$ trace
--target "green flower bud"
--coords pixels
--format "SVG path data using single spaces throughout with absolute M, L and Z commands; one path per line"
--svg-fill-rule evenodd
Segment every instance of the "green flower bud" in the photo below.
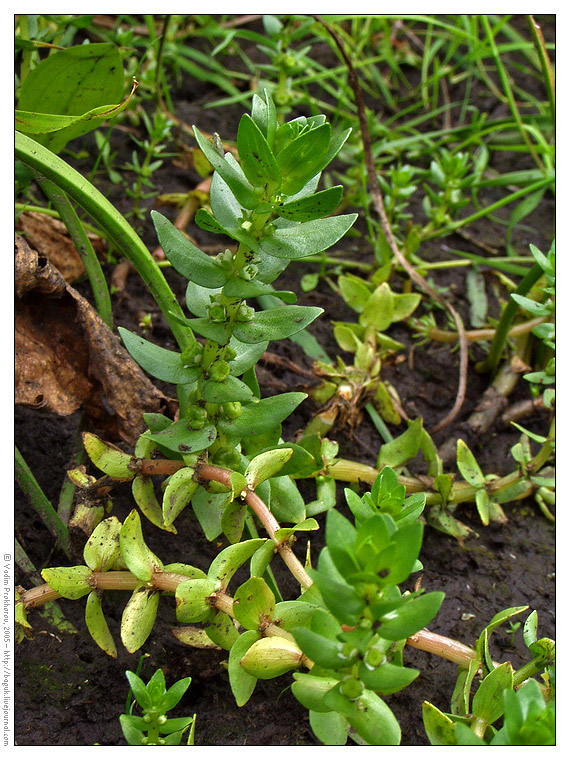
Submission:
M 340 685 L 340 692 L 351 701 L 355 701 L 363 694 L 364 686 L 360 680 L 349 675 Z
M 167 722 L 167 718 L 166 715 L 162 714 L 157 717 L 157 721 L 158 725 L 163 725 Z
M 203 428 L 208 419 L 208 413 L 206 409 L 197 405 L 192 405 L 187 412 L 187 419 L 190 427 L 195 430 L 199 430 Z
M 242 411 L 242 404 L 238 401 L 233 402 L 227 402 L 222 405 L 222 410 L 225 416 L 229 419 L 235 419 L 241 415 Z
M 229 376 L 230 372 L 230 368 L 228 362 L 220 359 L 212 363 L 208 369 L 208 373 L 211 380 L 215 382 L 222 382 Z
M 188 367 L 194 364 L 198 364 L 201 360 L 203 352 L 203 346 L 197 342 L 192 345 L 184 348 L 181 354 L 181 362 L 184 367 Z
M 374 669 L 380 666 L 386 659 L 384 653 L 378 649 L 371 648 L 367 651 L 365 655 L 364 662 L 367 669 Z
M 229 361 L 230 361 L 236 358 L 237 354 L 237 352 L 232 348 L 228 345 L 227 344 L 225 351 L 225 359 Z
M 240 275 L 241 278 L 248 281 L 253 280 L 257 275 L 259 271 L 258 267 L 254 264 L 248 264 L 241 270 Z
M 247 220 L 246 220 L 241 223 L 241 227 L 244 231 L 249 232 L 253 226 L 251 221 Z
M 152 721 L 152 716 L 149 714 L 145 714 L 143 718 L 144 722 L 147 723 L 151 723 Z
M 208 315 L 210 319 L 214 322 L 224 322 L 226 319 L 226 308 L 222 304 L 216 303 L 208 307 Z
M 250 307 L 245 304 L 240 304 L 236 317 L 236 321 L 245 322 L 250 321 L 254 318 L 255 310 L 251 307 Z

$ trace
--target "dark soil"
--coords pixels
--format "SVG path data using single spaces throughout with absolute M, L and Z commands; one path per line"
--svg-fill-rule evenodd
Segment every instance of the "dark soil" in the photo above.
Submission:
M 155 629 L 140 652 L 130 656 L 120 645 L 116 661 L 102 653 L 85 630 L 83 601 L 57 601 L 66 618 L 78 629 L 76 634 L 65 634 L 48 624 L 38 611 L 30 615 L 35 634 L 16 648 L 16 686 L 15 739 L 18 745 L 125 745 L 118 718 L 124 712 L 128 686 L 123 672 L 137 669 L 141 652 L 146 655 L 141 674 L 147 679 L 160 666 L 169 684 L 189 674 L 193 681 L 175 715 L 197 714 L 196 745 L 320 745 L 310 730 L 307 711 L 290 694 L 291 675 L 259 683 L 246 707 L 236 708 L 224 666 L 228 652 L 191 649 L 180 644 L 169 631 L 176 623 L 173 599 L 164 598 Z M 555 638 L 555 532 L 532 501 L 504 505 L 509 523 L 482 527 L 474 505 L 461 506 L 456 515 L 477 533 L 463 544 L 427 526 L 421 556 L 424 588 L 446 592 L 443 607 L 430 629 L 471 644 L 494 615 L 507 607 L 526 605 L 538 611 L 540 635 Z M 445 344 L 418 348 L 410 365 L 411 336 L 405 327 L 398 327 L 393 336 L 405 343 L 404 362 L 388 361 L 381 372 L 396 388 L 411 419 L 421 415 L 428 430 L 453 406 L 458 378 L 458 354 Z M 63 418 L 19 407 L 15 415 L 16 443 L 49 499 L 56 504 L 65 472 L 71 463 L 79 415 Z M 405 663 L 420 669 L 422 675 L 404 691 L 386 699 L 402 725 L 402 744 L 427 745 L 420 712 L 423 699 L 448 711 L 457 671 L 456 665 L 408 647 Z M 177 540 L 144 521 L 144 538 L 165 563 L 179 561 L 206 568 L 221 547 L 209 544 L 188 509 L 177 521 Z M 241 107 L 204 110 L 206 103 L 221 94 L 193 81 L 172 92 L 177 114 L 184 121 L 232 138 L 242 111 Z M 16 500 L 16 536 L 37 568 L 67 564 L 44 526 L 17 487 Z M 173 340 L 163 319 L 137 274 L 127 280 L 127 295 L 114 296 L 115 323 L 137 331 L 141 313 L 153 314 L 152 341 L 173 347 Z M 509 451 L 520 435 L 498 423 L 480 439 L 467 438 L 485 473 L 505 474 L 515 468 Z M 325 313 L 311 329 L 330 356 L 340 353 L 332 336 L 331 320 L 354 320 L 354 313 L 322 282 L 317 290 L 302 296 L 298 303 L 323 306 Z M 353 433 L 335 431 L 342 457 L 374 464 L 381 439 L 366 415 Z M 474 373 L 473 363 L 482 356 L 481 348 L 472 348 L 467 398 L 457 421 L 433 438 L 439 447 L 451 436 L 465 433 L 462 426 L 488 385 L 488 378 Z M 548 248 L 552 221 L 551 201 L 546 200 L 526 223 L 538 232 L 516 231 L 512 243 L 523 253 L 531 241 L 544 251 Z M 263 396 L 302 387 L 307 379 L 268 361 L 260 363 L 259 379 Z M 160 193 L 185 192 L 196 186 L 198 176 L 167 161 L 153 179 Z M 520 630 L 513 638 L 501 629 L 492 637 L 492 657 L 521 664 L 525 653 Z M 448 295 L 462 314 L 469 318 L 463 269 L 453 269 L 433 277 L 439 287 L 449 288 Z M 105 613 L 117 642 L 125 596 L 114 591 L 105 595 Z M 307 401 L 287 422 L 283 436 L 291 440 L 317 409 Z M 363 238 L 352 237 L 336 247 L 342 257 L 372 260 Z M 270 350 L 308 369 L 312 364 L 294 343 L 270 344 Z M 119 486 L 113 491 L 114 515 L 123 520 L 133 506 L 129 486 Z M 308 264 L 292 265 L 278 283 L 297 291 L 300 276 L 315 269 Z M 113 151 L 118 151 L 117 167 L 129 160 L 132 145 L 127 135 L 113 132 Z M 473 233 L 485 240 L 503 241 L 504 231 L 492 222 L 481 222 Z M 123 212 L 129 203 L 102 177 L 96 181 Z M 543 435 L 548 427 L 548 415 L 537 413 L 523 425 Z M 441 243 L 422 246 L 422 258 L 433 261 L 441 257 Z M 157 245 L 152 226 L 146 221 L 140 233 L 151 250 Z M 479 252 L 464 239 L 446 239 L 447 247 Z M 183 302 L 184 284 L 174 271 L 166 275 Z M 520 382 L 510 402 L 529 398 L 528 384 Z M 202 243 L 212 242 L 192 224 L 191 232 Z M 36 584 L 21 574 L 15 580 L 27 589 Z M 304 557 L 305 541 L 299 540 L 298 555 Z M 82 284 L 77 287 L 89 298 L 89 288 Z M 319 548 L 319 538 L 312 542 L 314 554 Z M 88 136 L 79 145 L 91 145 Z M 289 579 L 283 574 L 284 591 Z M 310 483 L 301 484 L 310 493 Z M 340 483 L 339 506 L 343 503 Z

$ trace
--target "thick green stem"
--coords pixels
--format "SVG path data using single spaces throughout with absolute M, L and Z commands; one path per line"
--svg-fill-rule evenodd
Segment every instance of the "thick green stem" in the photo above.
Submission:
M 29 137 L 16 131 L 15 138 L 15 157 L 53 182 L 89 214 L 116 245 L 122 255 L 130 261 L 144 281 L 162 312 L 181 348 L 192 342 L 193 338 L 188 327 L 176 321 L 175 316 L 184 317 L 183 311 L 160 269 L 145 245 L 134 230 L 112 204 L 91 183 L 59 157 Z
M 113 325 L 112 307 L 110 295 L 105 276 L 91 242 L 76 212 L 65 193 L 53 182 L 34 170 L 33 172 L 35 178 L 59 214 L 66 227 L 81 258 L 92 289 L 97 311 L 104 322 L 112 329 Z

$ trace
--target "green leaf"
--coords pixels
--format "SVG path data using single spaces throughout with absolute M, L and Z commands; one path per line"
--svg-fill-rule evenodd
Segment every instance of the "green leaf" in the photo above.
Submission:
M 489 724 L 493 723 L 500 718 L 503 713 L 503 692 L 506 690 L 512 691 L 513 687 L 513 669 L 510 661 L 500 665 L 490 672 L 483 680 L 473 698 L 471 710 L 474 715 Z
M 371 290 L 369 284 L 361 278 L 351 274 L 347 274 L 338 276 L 337 283 L 342 297 L 349 307 L 358 313 L 362 312 L 367 302 L 371 295 Z
M 325 217 L 332 213 L 337 207 L 342 197 L 343 189 L 341 185 L 338 185 L 308 196 L 289 201 L 281 205 L 275 206 L 275 211 L 279 216 L 292 221 L 305 222 L 311 221 Z
M 263 637 L 252 644 L 240 662 L 241 667 L 247 672 L 257 678 L 266 679 L 274 678 L 300 666 L 303 653 L 290 639 L 277 636 Z
M 259 435 L 271 431 L 280 423 L 289 416 L 292 412 L 306 397 L 305 393 L 291 392 L 263 399 L 256 403 L 248 404 L 242 407 L 242 414 L 234 420 L 229 420 L 221 418 L 218 422 L 219 429 L 232 439 L 239 441 L 254 434 Z
M 187 454 L 203 450 L 207 448 L 212 444 L 216 437 L 216 428 L 212 425 L 208 424 L 199 430 L 195 430 L 189 427 L 187 420 L 182 419 L 172 423 L 169 427 L 162 431 L 154 433 L 145 433 L 146 437 L 167 449 L 178 454 Z
M 143 538 L 139 514 L 136 510 L 132 510 L 125 520 L 120 532 L 120 547 L 123 558 L 128 568 L 138 580 L 145 582 L 150 581 L 154 572 L 163 570 L 163 564 L 160 560 L 147 546 Z
M 85 544 L 83 554 L 84 560 L 87 566 L 94 572 L 104 572 L 110 570 L 122 569 L 123 566 L 120 549 L 120 537 L 121 523 L 114 515 L 102 521 L 95 529 Z
M 174 384 L 195 382 L 200 374 L 200 368 L 196 366 L 190 367 L 185 367 L 182 362 L 180 353 L 166 349 L 151 342 L 119 326 L 118 332 L 127 350 L 141 368 L 154 377 L 160 380 Z
M 217 555 L 210 566 L 208 573 L 208 579 L 214 582 L 216 589 L 225 590 L 229 582 L 235 573 L 267 539 L 250 539 L 227 547 Z
M 200 382 L 199 387 L 201 395 L 205 401 L 220 404 L 228 402 L 237 401 L 244 403 L 250 401 L 253 396 L 252 392 L 248 386 L 237 378 L 230 375 L 222 382 L 217 382 L 210 380 L 204 380 Z
M 324 744 L 328 746 L 341 746 L 346 744 L 348 732 L 347 733 L 348 725 L 346 718 L 338 713 L 334 712 L 323 713 L 312 711 L 309 712 L 309 720 L 311 728 L 316 737 Z
M 241 118 L 238 128 L 237 139 L 237 146 L 242 168 L 246 177 L 252 185 L 265 188 L 267 196 L 274 192 L 281 184 L 281 175 L 276 160 L 265 136 L 255 122 L 248 114 L 244 114 Z
M 133 497 L 137 505 L 146 518 L 153 524 L 162 529 L 172 533 L 177 533 L 176 529 L 171 525 L 167 527 L 164 523 L 162 508 L 156 496 L 152 479 L 141 475 L 137 475 L 132 482 L 132 491 Z
M 92 43 L 88 45 L 78 45 L 53 53 L 32 69 L 22 83 L 18 107 L 22 111 L 51 114 L 78 116 L 111 103 L 118 103 L 123 96 L 124 78 L 122 62 L 118 47 L 111 43 Z M 38 141 L 56 153 L 60 152 L 68 141 L 89 132 L 101 123 L 103 119 L 99 121 L 91 120 L 74 124 L 57 133 L 39 137 Z
M 287 527 L 281 528 L 275 531 L 274 536 L 275 540 L 280 542 L 293 535 L 297 532 L 318 530 L 319 526 L 317 522 L 314 518 L 308 518 L 291 527 Z
M 89 595 L 87 599 L 85 614 L 85 622 L 90 634 L 99 647 L 111 657 L 116 658 L 117 654 L 116 646 L 104 616 L 101 603 L 100 594 L 96 591 L 92 591 Z
M 167 712 L 173 709 L 180 701 L 189 687 L 191 682 L 191 677 L 186 677 L 179 680 L 170 687 L 164 696 L 163 703 L 164 712 Z M 181 720 L 187 721 L 187 718 L 182 718 Z
M 240 636 L 232 618 L 227 614 L 217 610 L 213 621 L 207 625 L 205 631 L 210 639 L 217 645 L 229 652 L 235 642 Z
M 275 596 L 265 581 L 260 577 L 251 577 L 237 589 L 234 595 L 233 614 L 237 621 L 246 629 L 258 630 L 262 624 L 270 622 L 273 618 L 275 607 Z
M 464 479 L 471 485 L 478 488 L 485 487 L 485 478 L 474 456 L 468 447 L 462 439 L 458 439 L 457 444 L 457 465 L 460 472 Z
M 203 487 L 200 487 L 193 498 L 192 503 L 193 510 L 208 541 L 212 541 L 219 536 L 222 531 L 221 521 L 224 507 L 231 499 L 231 494 L 208 493 Z
M 230 371 L 233 376 L 240 376 L 252 367 L 256 365 L 259 359 L 266 350 L 268 346 L 268 342 L 264 342 L 255 344 L 249 344 L 240 342 L 232 335 L 229 345 L 236 353 L 236 357 L 229 361 Z
M 162 510 L 165 525 L 171 525 L 176 518 L 191 500 L 193 496 L 199 488 L 198 482 L 194 480 L 194 469 L 190 467 L 184 467 L 177 471 L 169 478 L 164 492 Z
M 148 588 L 141 583 L 134 591 L 123 612 L 121 623 L 121 639 L 128 652 L 133 653 L 142 647 L 150 634 L 156 618 L 160 595 L 156 590 Z
M 233 545 L 240 540 L 243 533 L 247 511 L 247 505 L 236 499 L 229 504 L 223 511 L 221 519 L 221 526 L 224 534 Z
M 457 746 L 457 741 L 455 730 L 455 725 L 452 720 L 431 703 L 424 701 L 422 707 L 422 714 L 424 726 L 430 744 L 434 746 Z
M 390 709 L 380 697 L 367 689 L 357 702 L 352 702 L 340 693 L 338 686 L 331 691 L 323 698 L 329 708 L 345 715 L 349 723 L 363 740 L 373 746 L 394 746 L 400 744 L 401 734 L 400 727 L 396 718 Z
M 250 489 L 255 490 L 260 483 L 272 477 L 280 471 L 293 454 L 293 450 L 289 448 L 280 448 L 261 453 L 252 459 L 248 465 L 245 472 L 245 476 L 247 484 Z
M 381 446 L 378 458 L 377 466 L 399 467 L 416 456 L 419 449 L 423 430 L 422 419 L 418 418 L 408 422 L 408 429 L 403 433 L 391 441 Z
M 537 640 L 538 624 L 538 617 L 537 612 L 535 609 L 527 618 L 523 627 L 523 639 L 527 648 Z
M 283 306 L 269 309 L 255 314 L 252 320 L 247 322 L 236 322 L 233 326 L 233 334 L 239 340 L 245 343 L 258 343 L 263 341 L 280 340 L 288 337 L 300 331 L 316 319 L 324 310 L 318 307 L 296 306 Z
M 264 89 L 265 101 L 255 92 L 252 100 L 252 119 L 265 136 L 270 147 L 272 147 L 277 127 L 277 118 L 275 106 L 271 97 L 268 91 Z
M 370 296 L 366 304 L 359 317 L 359 324 L 365 327 L 373 327 L 379 331 L 386 330 L 394 320 L 394 296 L 388 283 L 384 282 L 379 285 Z
M 241 667 L 240 662 L 243 657 L 253 644 L 262 637 L 258 631 L 246 631 L 238 638 L 231 648 L 228 661 L 228 672 L 231 689 L 238 707 L 245 705 L 251 696 L 255 688 L 258 678 L 248 673 Z
M 488 526 L 490 519 L 490 509 L 491 505 L 489 496 L 484 489 L 478 489 L 475 494 L 475 500 L 477 508 L 481 521 L 484 526 Z
M 244 174 L 240 171 L 225 158 L 220 155 L 209 141 L 203 137 L 196 127 L 193 127 L 195 137 L 200 148 L 212 166 L 218 173 L 230 188 L 238 201 L 244 208 L 253 209 L 259 205 L 259 199 Z
M 290 476 L 284 476 L 270 478 L 270 506 L 272 513 L 279 522 L 284 522 L 296 524 L 301 522 L 306 518 L 305 502 L 294 480 Z
M 401 321 L 409 317 L 415 310 L 421 301 L 421 294 L 403 294 L 394 294 L 393 311 L 392 322 Z
M 183 623 L 189 623 L 206 622 L 211 621 L 214 617 L 214 610 L 211 605 L 207 602 L 207 598 L 216 592 L 216 585 L 210 578 L 204 579 L 192 579 L 178 584 L 175 594 L 176 598 L 176 615 L 178 620 Z
M 368 669 L 364 662 L 360 662 L 358 674 L 360 679 L 366 687 L 372 691 L 386 695 L 398 692 L 406 687 L 410 684 L 420 675 L 420 671 L 414 669 L 396 665 L 388 662 L 381 665 L 373 670 Z
M 175 269 L 187 279 L 204 287 L 211 288 L 223 287 L 229 276 L 225 269 L 189 241 L 183 233 L 175 227 L 166 217 L 155 211 L 150 211 L 160 244 L 167 258 Z
M 336 639 L 332 639 L 309 630 L 307 628 L 299 627 L 292 630 L 294 636 L 297 643 L 301 648 L 307 657 L 312 660 L 320 666 L 327 669 L 337 670 L 352 663 L 345 658 L 341 658 L 341 644 Z
M 445 596 L 443 592 L 430 592 L 417 597 L 413 598 L 395 610 L 383 616 L 378 632 L 381 637 L 393 641 L 406 639 L 429 624 L 437 613 Z
M 127 454 L 117 447 L 104 441 L 92 433 L 82 433 L 82 439 L 86 452 L 95 466 L 111 478 L 115 480 L 124 481 L 129 481 L 133 479 L 135 475 L 135 471 L 130 468 L 132 460 L 132 456 Z
M 341 239 L 352 226 L 356 220 L 358 214 L 347 214 L 300 223 L 290 227 L 277 228 L 272 234 L 261 239 L 259 243 L 259 250 L 273 257 L 294 260 L 318 253 L 327 249 Z
M 65 567 L 47 568 L 41 571 L 41 575 L 45 582 L 57 593 L 64 598 L 75 600 L 80 598 L 90 593 L 92 588 L 89 582 L 92 572 L 90 568 L 83 566 L 76 566 L 72 567 Z
M 299 192 L 309 180 L 321 171 L 328 164 L 327 157 L 331 136 L 331 127 L 329 123 L 325 123 L 314 129 L 306 130 L 290 142 L 277 154 L 276 158 L 283 180 L 281 188 L 282 192 L 287 195 L 293 195 Z
M 294 680 L 291 689 L 296 699 L 306 708 L 312 711 L 322 713 L 330 712 L 330 708 L 324 704 L 324 699 L 325 695 L 338 684 L 338 679 L 329 677 L 316 676 L 304 673 L 293 673 Z

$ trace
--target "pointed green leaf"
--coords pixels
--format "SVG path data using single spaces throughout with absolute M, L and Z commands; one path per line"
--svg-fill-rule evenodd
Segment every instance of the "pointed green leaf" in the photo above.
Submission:
M 257 681 L 256 677 L 248 673 L 241 667 L 240 662 L 243 657 L 250 648 L 262 635 L 256 631 L 247 631 L 241 634 L 231 648 L 228 661 L 228 672 L 231 689 L 238 707 L 245 705 L 251 696 L 255 688 Z
M 208 573 L 209 580 L 214 582 L 217 589 L 225 590 L 229 582 L 235 573 L 253 554 L 267 539 L 251 539 L 237 544 L 231 545 L 219 553 L 210 566 Z
M 76 600 L 90 593 L 92 589 L 89 580 L 93 574 L 89 567 L 81 566 L 69 567 L 47 568 L 41 571 L 41 576 L 48 585 L 61 596 L 67 599 Z
M 173 474 L 169 479 L 164 492 L 162 510 L 165 525 L 170 525 L 191 500 L 199 486 L 198 482 L 194 480 L 194 469 L 190 467 L 184 467 Z
M 93 433 L 83 433 L 82 436 L 84 446 L 87 453 L 93 464 L 114 480 L 129 481 L 133 479 L 135 475 L 135 471 L 130 468 L 132 460 L 131 455 L 127 454 L 117 447 L 109 443 L 105 442 Z
M 245 476 L 247 484 L 250 489 L 255 490 L 260 483 L 272 477 L 283 468 L 285 464 L 292 456 L 293 450 L 289 448 L 280 448 L 261 453 L 252 459 L 248 465 L 245 472 Z
M 156 618 L 160 595 L 156 590 L 147 588 L 144 584 L 140 584 L 134 591 L 123 612 L 121 623 L 121 639 L 128 652 L 133 653 L 142 647 L 150 634 Z
M 248 386 L 237 378 L 230 375 L 222 382 L 217 382 L 210 380 L 204 380 L 200 382 L 199 387 L 202 397 L 205 401 L 220 404 L 233 401 L 246 402 L 250 401 L 253 396 L 252 392 Z
M 429 624 L 437 613 L 445 596 L 443 592 L 429 592 L 406 602 L 395 610 L 383 616 L 378 632 L 381 637 L 393 641 L 406 639 Z
M 427 736 L 431 745 L 436 746 L 457 746 L 457 740 L 455 730 L 455 725 L 452 720 L 431 703 L 424 701 L 422 707 L 422 714 L 424 726 Z
M 224 510 L 221 519 L 221 526 L 224 534 L 231 543 L 234 544 L 240 541 L 244 528 L 247 511 L 246 504 L 237 500 L 233 500 Z
M 258 246 L 260 251 L 274 257 L 295 260 L 324 251 L 340 240 L 352 226 L 356 220 L 358 214 L 349 214 L 336 216 L 300 223 L 293 226 L 278 228 L 270 235 L 261 239 Z
M 215 584 L 209 579 L 193 579 L 180 583 L 176 588 L 176 615 L 178 620 L 183 623 L 188 623 L 207 622 L 213 620 L 215 611 L 206 599 L 216 592 Z
M 99 647 L 111 657 L 116 658 L 117 654 L 116 646 L 103 613 L 100 596 L 97 591 L 92 591 L 89 595 L 87 599 L 85 614 L 85 619 L 86 625 L 92 637 Z
M 358 674 L 365 687 L 377 693 L 384 695 L 395 693 L 403 689 L 413 682 L 420 674 L 418 670 L 397 665 L 387 662 L 372 670 L 368 669 L 364 662 L 360 662 Z
M 328 164 L 327 155 L 331 137 L 331 128 L 329 123 L 325 123 L 316 128 L 305 131 L 286 145 L 275 157 L 283 179 L 281 191 L 287 195 L 293 195 L 301 190 L 309 180 L 322 170 Z
M 85 544 L 83 555 L 85 562 L 92 571 L 97 572 L 104 572 L 110 570 L 123 569 L 123 564 L 121 560 L 120 543 L 120 539 L 121 523 L 114 515 L 102 521 L 95 529 Z
M 478 488 L 485 487 L 485 478 L 474 456 L 468 446 L 462 439 L 457 439 L 457 465 L 460 472 L 464 479 L 471 485 Z
M 236 297 L 244 299 L 251 298 L 256 298 L 263 295 L 271 295 L 279 298 L 286 303 L 295 303 L 297 299 L 296 293 L 289 291 L 276 291 L 271 286 L 264 283 L 259 280 L 254 280 L 248 281 L 238 277 L 228 281 L 223 289 L 223 294 L 232 298 Z
M 176 270 L 187 279 L 204 287 L 215 288 L 223 286 L 228 278 L 228 272 L 211 258 L 190 242 L 186 236 L 179 230 L 165 217 L 156 211 L 152 211 L 151 214 L 160 244 L 167 258 Z
M 343 299 L 347 304 L 351 308 L 358 313 L 362 312 L 372 292 L 369 283 L 361 278 L 351 274 L 340 275 L 337 282 Z
M 203 450 L 211 445 L 216 437 L 216 428 L 212 425 L 205 425 L 201 430 L 195 430 L 191 428 L 185 418 L 173 423 L 165 430 L 155 433 L 145 433 L 146 437 L 169 450 L 178 454 L 187 454 Z
M 228 615 L 218 610 L 215 614 L 214 620 L 208 625 L 205 630 L 208 636 L 215 644 L 228 651 L 231 649 L 236 640 L 239 638 L 239 634 L 232 618 Z
M 316 737 L 324 744 L 328 746 L 342 746 L 346 744 L 348 733 L 348 724 L 346 718 L 338 713 L 334 712 L 321 713 L 321 712 L 309 711 L 309 720 L 311 728 Z
M 284 522 L 296 524 L 301 522 L 306 518 L 305 502 L 294 480 L 290 477 L 286 475 L 270 478 L 270 506 L 272 513 L 279 522 Z
M 140 475 L 137 475 L 132 482 L 132 491 L 133 497 L 137 505 L 145 517 L 153 524 L 162 529 L 175 534 L 177 533 L 176 528 L 171 525 L 167 526 L 165 525 L 161 506 L 156 496 L 153 482 L 151 478 Z
M 254 434 L 259 436 L 272 430 L 291 414 L 294 409 L 307 397 L 305 393 L 291 392 L 263 399 L 257 403 L 246 404 L 242 408 L 242 414 L 235 419 L 231 420 L 221 418 L 218 422 L 219 429 L 233 440 L 241 440 Z
M 266 193 L 270 194 L 281 185 L 281 174 L 274 156 L 269 146 L 266 138 L 254 121 L 248 114 L 244 114 L 241 118 L 238 128 L 237 139 L 237 146 L 243 172 L 252 185 L 267 188 Z
M 390 709 L 380 697 L 369 690 L 365 690 L 362 696 L 356 701 L 351 701 L 342 695 L 338 686 L 325 695 L 324 702 L 332 709 L 346 716 L 349 723 L 366 743 L 375 746 L 391 746 L 400 744 L 401 734 L 400 727 L 396 718 Z
M 384 282 L 379 285 L 369 297 L 363 310 L 359 318 L 359 324 L 365 327 L 373 327 L 379 331 L 386 330 L 390 325 L 394 319 L 394 296 L 388 283 Z
M 219 536 L 222 531 L 221 521 L 224 507 L 228 504 L 231 499 L 231 493 L 209 493 L 202 487 L 200 487 L 193 498 L 192 503 L 192 508 L 208 541 L 212 541 Z
M 275 596 L 265 581 L 260 577 L 250 577 L 250 578 L 235 591 L 233 606 L 233 614 L 237 621 L 246 629 L 258 630 L 260 626 L 272 620 L 275 607 Z
M 503 713 L 503 692 L 506 690 L 512 691 L 513 687 L 513 669 L 511 663 L 505 662 L 494 669 L 483 680 L 473 698 L 471 710 L 474 715 L 487 723 L 491 724 L 500 718 Z
M 329 712 L 330 708 L 324 704 L 324 699 L 325 695 L 338 684 L 338 679 L 329 677 L 316 676 L 304 673 L 293 673 L 294 682 L 291 688 L 296 699 L 307 709 L 317 712 Z
M 304 222 L 315 220 L 325 217 L 332 213 L 337 207 L 342 197 L 343 189 L 341 185 L 338 185 L 308 196 L 284 203 L 275 208 L 276 213 L 282 217 L 293 221 Z
M 150 581 L 154 572 L 163 570 L 163 564 L 160 560 L 147 546 L 143 538 L 139 514 L 136 510 L 132 510 L 125 520 L 120 532 L 120 546 L 124 561 L 135 577 L 144 582 Z
M 119 326 L 118 332 L 128 352 L 143 369 L 157 379 L 174 384 L 195 382 L 200 374 L 200 370 L 197 366 L 185 367 L 182 362 L 180 353 L 163 348 Z
M 246 322 L 234 323 L 233 334 L 241 341 L 245 343 L 256 343 L 264 341 L 279 340 L 286 338 L 300 331 L 316 319 L 324 310 L 318 307 L 294 306 L 283 306 L 269 309 L 256 313 L 251 321 Z
M 231 189 L 236 198 L 243 207 L 250 209 L 256 208 L 259 204 L 259 199 L 254 192 L 253 188 L 244 175 L 233 166 L 226 158 L 221 156 L 207 139 L 194 127 L 193 128 L 195 137 L 200 148 L 212 166 L 220 175 Z

